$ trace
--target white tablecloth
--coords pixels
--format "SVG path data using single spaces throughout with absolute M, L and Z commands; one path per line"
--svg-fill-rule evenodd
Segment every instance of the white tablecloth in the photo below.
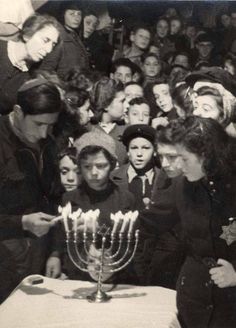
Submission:
M 176 306 L 175 302 L 176 292 L 162 287 L 117 286 L 108 293 L 114 297 L 107 303 L 90 303 L 86 300 L 86 296 L 95 290 L 95 284 L 86 282 L 66 280 L 64 281 L 43 277 L 43 283 L 36 285 L 29 284 L 29 278 L 25 279 L 4 303 L 0 307 L 0 328 L 7 328 L 65 328 L 138 328 L 180 328 L 176 318 Z M 108 290 L 113 287 L 106 285 L 103 290 Z

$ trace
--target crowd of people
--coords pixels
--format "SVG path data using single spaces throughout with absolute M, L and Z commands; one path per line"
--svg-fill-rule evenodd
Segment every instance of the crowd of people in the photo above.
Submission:
M 98 227 L 103 225 L 112 226 L 111 213 L 139 210 L 138 224 L 140 240 L 135 257 L 126 269 L 117 274 L 109 274 L 106 278 L 107 282 L 162 286 L 177 290 L 178 318 L 182 328 L 224 327 L 231 328 L 236 326 L 236 234 L 234 222 L 236 215 L 236 170 L 235 162 L 236 128 L 236 11 L 222 12 L 215 28 L 209 29 L 199 25 L 194 18 L 185 21 L 175 9 L 158 18 L 154 27 L 136 21 L 133 25 L 122 49 L 114 49 L 104 34 L 96 30 L 99 20 L 97 13 L 81 6 L 78 1 L 63 1 L 56 17 L 35 13 L 26 18 L 14 39 L 0 41 L 0 258 L 0 302 L 4 301 L 21 280 L 32 273 L 43 274 L 56 279 L 94 279 L 93 269 L 89 274 L 78 271 L 68 257 L 65 245 L 65 232 L 62 224 L 53 220 L 58 214 L 58 206 L 71 203 L 73 210 L 80 208 L 83 212 L 99 209 Z

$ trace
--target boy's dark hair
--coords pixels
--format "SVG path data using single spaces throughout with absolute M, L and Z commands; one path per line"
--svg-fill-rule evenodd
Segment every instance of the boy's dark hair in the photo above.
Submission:
M 22 91 L 18 91 L 17 96 L 17 103 L 21 108 L 25 116 L 26 115 L 39 115 L 49 113 L 56 113 L 61 111 L 62 105 L 60 94 L 56 86 L 53 84 L 45 80 L 45 83 L 39 85 Z
M 132 100 L 130 100 L 129 104 L 130 106 L 137 105 L 145 104 L 148 105 L 149 109 L 150 107 L 150 106 L 147 100 L 143 97 L 137 97 L 133 98 Z
M 116 60 L 115 60 L 112 65 L 111 69 L 111 73 L 115 73 L 118 67 L 123 66 L 130 68 L 132 76 L 135 72 L 134 70 L 134 66 L 133 63 L 129 60 L 131 59 L 125 58 L 120 58 Z

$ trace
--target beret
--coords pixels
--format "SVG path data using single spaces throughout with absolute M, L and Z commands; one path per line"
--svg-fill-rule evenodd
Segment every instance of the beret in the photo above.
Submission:
M 125 146 L 128 146 L 130 141 L 135 138 L 140 137 L 144 138 L 148 140 L 153 144 L 155 143 L 156 136 L 156 132 L 155 129 L 150 126 L 143 124 L 134 124 L 136 125 L 131 125 L 126 128 L 124 132 L 122 137 L 122 141 Z
M 107 150 L 113 158 L 117 159 L 116 149 L 116 145 L 115 141 L 111 136 L 106 133 L 102 131 L 96 130 L 98 131 L 93 131 L 85 133 L 82 136 L 75 140 L 74 145 L 76 148 L 79 156 L 80 153 L 85 147 L 90 146 L 98 146 L 103 148 Z
M 233 95 L 236 97 L 236 80 L 234 80 L 233 76 L 225 70 L 221 68 L 217 67 L 211 67 L 207 68 L 203 69 L 205 70 L 198 71 L 194 71 L 188 75 L 185 79 L 186 83 L 191 87 L 193 87 L 196 82 L 199 81 L 207 81 L 220 84 Z

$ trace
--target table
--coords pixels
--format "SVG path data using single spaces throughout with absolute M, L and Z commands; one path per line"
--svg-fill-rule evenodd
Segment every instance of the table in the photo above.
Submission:
M 89 328 L 93 327 L 100 328 L 180 328 L 176 316 L 175 291 L 160 287 L 148 287 L 124 285 L 119 285 L 115 287 L 110 285 L 104 285 L 104 290 L 109 291 L 109 295 L 113 297 L 109 303 L 89 303 L 85 297 L 95 290 L 95 284 L 89 282 L 66 280 L 60 280 L 43 277 L 43 283 L 37 285 L 33 285 L 29 282 L 32 277 L 31 275 L 24 280 L 0 307 L 0 328 Z

